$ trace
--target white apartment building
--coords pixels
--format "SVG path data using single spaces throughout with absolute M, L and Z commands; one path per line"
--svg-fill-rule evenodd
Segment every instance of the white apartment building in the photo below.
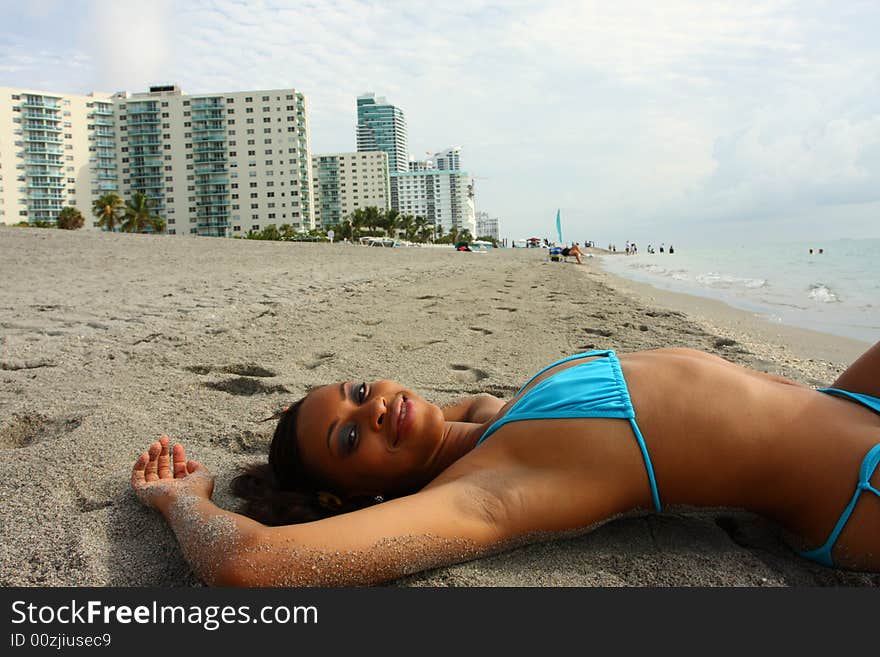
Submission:
M 449 171 L 459 171 L 461 168 L 460 164 L 461 156 L 461 146 L 454 146 L 433 154 L 429 159 L 423 160 L 415 159 L 411 154 L 408 163 L 408 171 L 424 171 L 433 169 Z
M 427 169 L 398 173 L 391 173 L 391 177 L 396 180 L 398 195 L 398 209 L 401 214 L 425 217 L 429 222 L 441 227 L 446 234 L 453 226 L 461 230 L 467 229 L 475 237 L 476 224 L 473 197 L 473 188 L 469 175 L 462 171 L 445 171 L 434 169 Z
M 354 210 L 374 206 L 385 212 L 390 206 L 390 185 L 388 155 L 382 151 L 361 151 L 357 152 L 312 155 L 314 214 L 316 226 L 320 228 L 326 228 L 345 220 Z
M 489 213 L 485 212 L 476 212 L 476 230 L 475 237 L 488 236 L 500 241 L 500 220 L 496 217 L 490 217 Z
M 310 138 L 306 98 L 293 88 L 189 95 L 184 95 L 176 85 L 151 87 L 147 93 L 113 95 L 119 131 L 118 151 L 121 170 L 120 191 L 127 198 L 136 191 L 143 191 L 153 200 L 156 213 L 167 220 L 167 233 L 181 235 L 242 236 L 272 224 L 279 226 L 287 224 L 300 231 L 314 228 L 311 176 Z
M 102 194 L 118 190 L 113 103 L 110 94 L 95 93 L 83 96 L 15 88 L 0 87 L 0 223 L 11 224 L 22 222 L 54 221 L 63 206 L 75 206 L 85 217 L 85 227 L 92 227 L 94 222 L 91 213 L 92 202 Z
M 86 217 L 86 228 L 96 225 L 90 209 L 94 199 L 111 190 L 127 201 L 137 191 L 151 198 L 154 212 L 166 220 L 167 233 L 181 235 L 238 236 L 274 223 L 305 231 L 314 227 L 308 115 L 305 96 L 292 88 L 209 94 L 184 95 L 176 85 L 151 87 L 147 93 L 78 96 L 0 88 L 0 222 L 54 220 L 62 205 L 75 205 Z

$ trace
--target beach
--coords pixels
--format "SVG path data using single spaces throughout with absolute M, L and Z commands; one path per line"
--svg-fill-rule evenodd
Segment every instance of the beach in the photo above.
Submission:
M 662 347 L 692 347 L 812 386 L 827 385 L 869 345 L 857 340 L 772 324 L 714 301 L 661 290 L 613 276 L 588 257 L 583 265 L 548 262 L 544 249 L 509 249 L 480 254 L 437 248 L 372 248 L 341 244 L 293 243 L 0 227 L 0 445 L 5 457 L 0 465 L 0 583 L 4 586 L 199 586 L 161 515 L 140 505 L 129 490 L 129 472 L 136 457 L 162 433 L 181 443 L 217 477 L 214 501 L 225 509 L 237 507 L 227 485 L 242 464 L 264 459 L 275 423 L 261 421 L 315 386 L 346 380 L 397 379 L 438 405 L 481 391 L 509 398 L 529 376 L 551 361 L 578 351 L 610 348 L 621 352 Z M 410 576 L 395 583 L 404 586 L 731 586 L 878 585 L 880 576 L 830 570 L 795 556 L 773 523 L 739 510 L 715 509 L 617 519 L 585 535 L 525 547 L 482 559 Z

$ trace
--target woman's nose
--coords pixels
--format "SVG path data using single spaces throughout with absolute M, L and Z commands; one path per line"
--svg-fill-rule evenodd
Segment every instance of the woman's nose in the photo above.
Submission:
M 383 424 L 386 418 L 388 410 L 387 407 L 387 403 L 384 397 L 385 396 L 377 395 L 372 402 L 366 406 L 366 411 L 368 414 L 368 419 L 372 428 L 378 431 L 382 429 Z

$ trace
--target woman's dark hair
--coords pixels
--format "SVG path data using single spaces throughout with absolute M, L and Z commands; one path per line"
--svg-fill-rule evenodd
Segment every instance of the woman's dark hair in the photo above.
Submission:
M 268 463 L 253 463 L 243 468 L 230 484 L 233 493 L 244 500 L 241 513 L 267 525 L 285 525 L 312 521 L 365 507 L 376 502 L 371 498 L 347 498 L 335 494 L 308 472 L 299 456 L 296 432 L 298 415 L 303 399 L 299 399 L 282 413 L 270 444 Z

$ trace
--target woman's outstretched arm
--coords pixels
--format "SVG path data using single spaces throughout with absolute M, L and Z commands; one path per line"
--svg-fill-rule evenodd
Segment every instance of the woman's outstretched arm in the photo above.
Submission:
M 174 445 L 172 463 L 168 437 L 163 437 L 136 461 L 131 477 L 132 488 L 143 503 L 159 510 L 171 525 L 185 557 L 199 577 L 209 584 L 248 586 L 304 586 L 376 584 L 429 568 L 471 559 L 501 545 L 505 538 L 489 494 L 460 480 L 432 487 L 419 493 L 359 511 L 314 522 L 282 527 L 267 527 L 244 516 L 221 509 L 212 503 L 213 479 L 203 465 L 186 459 L 182 445 Z

